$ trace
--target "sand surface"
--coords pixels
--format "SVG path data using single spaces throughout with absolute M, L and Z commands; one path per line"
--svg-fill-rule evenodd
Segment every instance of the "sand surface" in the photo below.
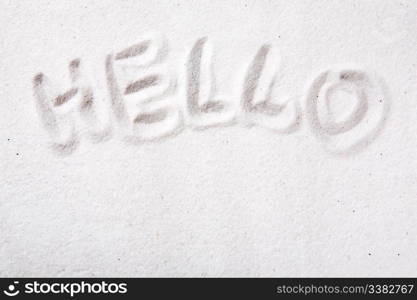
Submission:
M 237 1 L 10 1 L 2 0 L 0 8 L 0 276 L 399 276 L 417 276 L 417 1 Z

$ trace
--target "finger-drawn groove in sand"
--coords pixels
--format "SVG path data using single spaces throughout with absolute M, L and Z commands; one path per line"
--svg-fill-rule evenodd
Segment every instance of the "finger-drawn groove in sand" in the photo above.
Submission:
M 54 102 L 54 106 L 59 106 L 65 103 L 72 98 L 78 93 L 78 88 L 73 88 L 61 95 L 59 95 L 55 98 Z
M 338 70 L 328 70 L 319 74 L 313 82 L 309 89 L 306 99 L 306 116 L 313 133 L 320 139 L 327 150 L 333 153 L 340 154 L 350 154 L 360 151 L 374 141 L 385 125 L 388 116 L 390 105 L 390 99 L 388 90 L 383 81 L 375 75 L 365 71 L 351 68 L 346 68 Z M 340 120 L 332 110 L 332 103 L 337 92 L 341 92 L 356 100 L 351 111 Z
M 47 94 L 45 87 L 47 84 L 47 79 L 41 72 L 33 78 L 33 88 L 38 111 L 42 122 L 52 139 L 52 149 L 62 154 L 70 154 L 75 150 L 78 144 L 78 138 L 74 126 L 69 119 L 67 115 L 58 115 L 53 111 L 51 98 Z
M 300 127 L 301 119 L 301 111 L 298 102 L 293 99 L 286 99 L 285 104 L 277 103 L 273 93 L 277 85 L 277 79 L 279 63 L 279 56 L 270 45 L 263 45 L 258 51 L 248 68 L 244 79 L 241 100 L 241 106 L 244 117 L 248 125 L 257 125 L 274 131 L 280 133 L 291 133 L 295 131 Z
M 69 63 L 69 75 L 72 87 L 62 93 L 58 93 L 56 85 L 51 82 L 42 72 L 36 75 L 33 80 L 33 88 L 39 114 L 43 124 L 52 137 L 52 148 L 57 152 L 61 154 L 69 154 L 73 152 L 79 144 L 80 135 L 78 131 L 78 127 L 77 122 L 82 122 L 90 137 L 94 141 L 99 141 L 105 139 L 110 133 L 110 125 L 104 126 L 98 118 L 96 111 L 93 109 L 94 103 L 94 95 L 91 87 L 82 82 L 80 68 L 80 59 L 75 59 Z
M 176 84 L 173 78 L 168 73 L 164 59 L 168 53 L 164 42 L 161 37 L 153 36 L 114 55 L 108 55 L 106 61 L 106 77 L 113 110 L 121 133 L 126 141 L 134 143 L 157 141 L 174 135 L 182 130 L 183 122 L 182 114 L 173 100 L 173 95 L 176 89 Z M 137 78 L 132 78 L 132 72 L 126 72 L 126 68 L 137 71 Z M 119 66 L 119 61 L 123 59 L 123 64 Z
M 216 86 L 212 63 L 213 47 L 206 37 L 197 40 L 190 51 L 187 61 L 186 68 L 186 98 L 188 122 L 190 126 L 199 129 L 203 129 L 215 126 L 228 125 L 233 121 L 235 114 L 232 105 L 224 100 L 218 99 L 216 93 Z
M 139 43 L 119 52 L 115 55 L 115 60 L 120 60 L 129 58 L 141 55 L 149 48 L 150 41 L 148 40 L 146 40 Z
M 217 95 L 215 78 L 213 70 L 213 47 L 207 37 L 199 38 L 185 57 L 178 80 L 171 75 L 166 60 L 169 53 L 167 44 L 161 36 L 150 35 L 123 50 L 107 55 L 104 60 L 105 91 L 92 79 L 94 74 L 87 74 L 80 59 L 74 59 L 69 64 L 70 87 L 63 91 L 49 81 L 42 72 L 33 77 L 33 88 L 39 114 L 43 124 L 52 137 L 52 147 L 57 153 L 68 154 L 75 150 L 85 132 L 93 142 L 101 142 L 113 135 L 117 135 L 126 141 L 136 144 L 159 141 L 179 134 L 186 125 L 194 129 L 203 129 L 234 124 L 238 121 L 248 126 L 259 126 L 277 133 L 291 134 L 300 128 L 302 113 L 297 97 L 276 94 L 281 91 L 280 79 L 280 55 L 272 45 L 265 44 L 260 47 L 240 77 L 236 76 L 239 90 L 228 97 Z M 358 152 L 373 142 L 383 128 L 389 112 L 390 102 L 388 90 L 383 81 L 374 74 L 355 68 L 330 69 L 319 74 L 310 86 L 306 98 L 306 118 L 314 134 L 330 153 L 347 154 Z M 351 109 L 344 107 L 341 111 L 334 108 L 336 100 L 341 93 L 356 100 L 348 103 Z
M 126 95 L 138 92 L 149 87 L 157 85 L 160 81 L 159 82 L 159 77 L 156 75 L 151 75 L 141 79 L 137 80 L 129 84 L 128 85 L 125 89 L 124 95 L 125 94 Z

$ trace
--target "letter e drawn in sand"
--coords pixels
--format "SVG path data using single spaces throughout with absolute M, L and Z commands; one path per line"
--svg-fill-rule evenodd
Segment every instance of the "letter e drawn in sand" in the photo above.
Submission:
M 119 52 L 114 55 L 110 54 L 106 59 L 106 74 L 107 84 L 111 100 L 111 105 L 116 122 L 126 141 L 133 143 L 138 143 L 156 141 L 178 134 L 183 128 L 183 117 L 174 100 L 174 93 L 176 89 L 176 83 L 174 79 L 169 73 L 165 60 L 168 54 L 167 45 L 162 37 L 154 35 L 144 38 L 138 43 Z

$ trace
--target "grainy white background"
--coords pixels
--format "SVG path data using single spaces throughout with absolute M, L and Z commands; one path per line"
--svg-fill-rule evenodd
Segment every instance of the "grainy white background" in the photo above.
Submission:
M 407 1 L 126 1 L 12 1 L 0 0 L 0 276 L 417 276 L 417 30 L 417 1 Z M 341 64 L 352 63 L 379 74 L 389 86 L 392 105 L 386 126 L 375 142 L 359 153 L 351 156 L 336 156 L 327 152 L 313 135 L 304 119 L 300 130 L 290 135 L 279 135 L 261 129 L 236 126 L 198 131 L 186 130 L 178 136 L 159 143 L 131 146 L 117 139 L 96 145 L 84 139 L 75 153 L 64 157 L 55 155 L 49 147 L 50 138 L 42 126 L 35 105 L 31 78 L 41 71 L 65 86 L 69 60 L 79 57 L 86 63 L 106 94 L 104 79 L 104 62 L 106 54 L 123 49 L 150 31 L 164 33 L 170 45 L 169 62 L 175 75 L 184 65 L 181 59 L 199 37 L 207 36 L 214 46 L 214 65 L 220 93 L 227 96 L 235 87 L 232 80 L 252 58 L 261 45 L 268 42 L 277 47 L 282 54 L 281 89 L 297 98 L 303 109 L 306 86 L 319 71 Z

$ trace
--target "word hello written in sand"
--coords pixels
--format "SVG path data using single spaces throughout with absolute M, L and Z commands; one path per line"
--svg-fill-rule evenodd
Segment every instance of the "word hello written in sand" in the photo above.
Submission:
M 251 126 L 259 126 L 280 134 L 290 134 L 298 130 L 304 115 L 313 133 L 325 146 L 327 150 L 336 153 L 352 153 L 364 148 L 374 140 L 383 127 L 388 113 L 389 101 L 384 83 L 373 74 L 356 68 L 329 69 L 316 76 L 306 93 L 304 114 L 300 107 L 299 99 L 276 99 L 274 91 L 277 81 L 279 56 L 271 45 L 262 45 L 254 55 L 239 83 L 237 94 L 227 99 L 217 96 L 212 71 L 212 47 L 206 37 L 198 39 L 192 47 L 186 59 L 185 67 L 176 79 L 169 75 L 166 60 L 168 54 L 166 44 L 160 37 L 149 37 L 115 54 L 109 54 L 105 60 L 105 75 L 108 92 L 106 97 L 99 96 L 83 70 L 81 59 L 72 60 L 69 64 L 70 85 L 66 90 L 60 90 L 41 72 L 33 78 L 33 87 L 39 114 L 44 125 L 52 137 L 52 148 L 62 154 L 72 153 L 77 147 L 82 136 L 88 136 L 92 141 L 101 142 L 117 134 L 130 143 L 150 142 L 177 135 L 186 127 L 202 129 L 239 123 Z M 340 117 L 335 113 L 331 104 L 341 92 L 355 99 L 355 104 Z

